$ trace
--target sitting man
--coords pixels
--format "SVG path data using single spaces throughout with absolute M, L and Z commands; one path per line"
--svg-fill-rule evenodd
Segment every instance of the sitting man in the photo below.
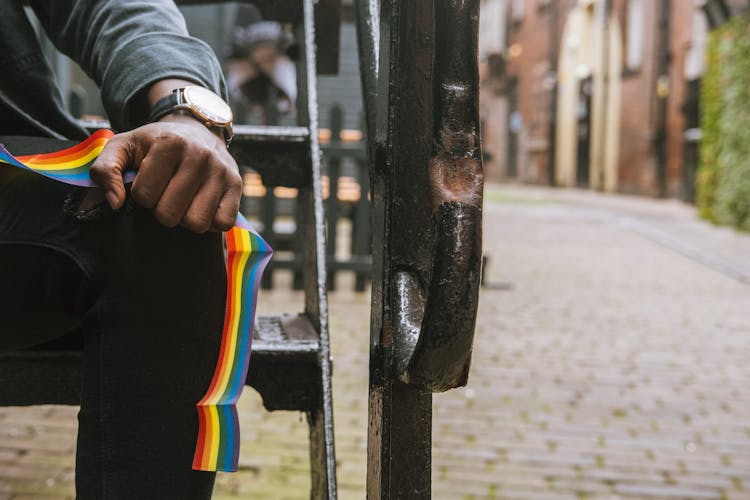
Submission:
M 197 432 L 195 405 L 208 387 L 218 355 L 223 318 L 226 284 L 221 233 L 233 225 L 239 205 L 242 184 L 237 165 L 227 151 L 227 124 L 220 119 L 209 128 L 198 116 L 201 106 L 220 114 L 227 111 L 221 97 L 226 95 L 219 65 L 209 46 L 189 36 L 179 11 L 169 1 L 89 0 L 0 0 L 0 61 L 3 69 L 0 81 L 0 138 L 12 153 L 25 154 L 33 141 L 9 136 L 29 136 L 79 140 L 87 135 L 64 110 L 61 97 L 23 5 L 29 4 L 56 47 L 76 61 L 98 83 L 113 129 L 123 132 L 111 138 L 92 168 L 91 177 L 99 187 L 99 203 L 94 190 L 81 190 L 20 169 L 0 165 L 0 351 L 29 347 L 80 329 L 84 337 L 84 370 L 76 463 L 76 497 L 83 499 L 136 498 L 181 499 L 210 498 L 215 473 L 192 471 L 191 466 Z M 191 106 L 175 108 L 175 90 L 190 86 L 202 87 Z M 130 189 L 123 185 L 122 172 L 130 167 L 139 171 Z

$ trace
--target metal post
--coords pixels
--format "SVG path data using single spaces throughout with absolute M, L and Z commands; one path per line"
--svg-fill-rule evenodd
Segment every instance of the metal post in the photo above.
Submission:
M 397 380 L 394 356 L 394 337 L 403 334 L 404 318 L 393 316 L 392 286 L 396 286 L 394 276 L 399 258 L 406 258 L 430 235 L 414 233 L 414 227 L 430 228 L 431 224 L 431 204 L 427 188 L 429 184 L 426 167 L 431 153 L 431 80 L 433 48 L 432 2 L 385 0 L 381 5 L 381 41 L 376 130 L 377 151 L 371 174 L 373 217 L 373 236 L 376 242 L 373 246 L 373 302 L 371 322 L 371 348 L 368 451 L 368 499 L 429 498 L 431 486 L 431 392 L 410 387 Z M 404 192 L 396 200 L 389 186 L 395 183 L 402 188 L 410 186 L 414 196 L 408 203 Z M 418 257 L 407 259 L 428 262 L 430 249 L 428 244 Z M 416 299 L 412 309 L 421 309 Z M 393 106 L 397 95 L 400 105 Z
M 352 236 L 351 253 L 354 258 L 371 255 L 371 243 L 370 210 L 368 197 L 370 189 L 368 165 L 366 159 L 357 158 L 357 171 L 358 181 L 360 185 L 360 196 L 355 207 L 352 219 Z M 366 271 L 359 269 L 356 271 L 355 288 L 356 292 L 361 292 L 365 290 L 367 280 L 371 278 L 371 269 Z M 363 113 L 361 121 L 361 127 L 363 131 L 367 131 L 366 119 Z
M 431 486 L 431 451 L 432 393 L 466 384 L 476 311 L 481 255 L 481 205 L 482 177 L 479 138 L 477 54 L 478 0 L 383 0 L 380 12 L 380 52 L 375 56 L 372 25 L 359 18 L 360 49 L 366 105 L 369 140 L 373 234 L 373 284 L 372 289 L 367 493 L 369 499 L 429 498 Z M 358 0 L 358 13 L 372 12 L 372 2 Z
M 339 218 L 338 181 L 340 176 L 341 156 L 337 154 L 329 157 L 326 162 L 329 182 L 328 198 L 326 206 L 327 226 L 328 286 L 328 290 L 335 291 L 335 280 L 337 269 L 336 255 L 337 225 Z M 341 146 L 341 141 L 340 137 L 344 119 L 342 108 L 338 105 L 334 105 L 330 111 L 331 146 Z

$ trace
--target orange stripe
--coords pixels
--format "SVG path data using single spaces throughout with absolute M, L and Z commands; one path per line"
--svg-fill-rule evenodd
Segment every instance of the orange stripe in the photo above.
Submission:
M 74 152 L 69 154 L 63 154 L 51 158 L 46 155 L 33 155 L 18 157 L 19 160 L 26 164 L 41 165 L 51 165 L 77 160 L 75 159 L 83 158 L 96 148 L 103 147 L 109 140 L 105 138 L 101 138 L 91 142 L 89 146 L 83 150 Z
M 220 350 L 218 358 L 219 362 L 216 368 L 210 385 L 204 396 L 197 404 L 205 406 L 215 390 L 220 377 L 220 364 L 224 358 L 228 341 L 229 329 L 231 322 L 231 316 L 236 313 L 233 309 L 233 295 L 232 290 L 234 281 L 236 276 L 234 267 L 237 259 L 234 251 L 236 234 L 233 229 L 225 234 L 227 249 L 227 255 L 228 259 L 227 266 L 227 292 L 225 314 Z
M 116 135 L 110 130 L 104 129 L 100 129 L 80 143 L 71 147 L 56 152 L 48 153 L 41 155 L 35 155 L 21 156 L 15 157 L 22 162 L 24 158 L 31 158 L 37 156 L 43 156 L 46 158 L 53 158 L 57 156 L 64 156 L 69 155 L 87 148 L 90 142 L 102 138 L 108 139 Z
M 193 469 L 197 469 L 202 470 L 202 459 L 204 452 L 204 445 L 206 437 L 206 425 L 205 412 L 204 408 L 199 406 L 197 409 L 199 429 L 195 453 L 193 463 Z
M 209 407 L 203 407 L 204 417 L 206 423 L 205 428 L 206 432 L 205 436 L 203 453 L 200 458 L 200 470 L 209 470 L 211 442 L 216 431 Z
M 236 263 L 233 263 L 232 274 L 237 278 L 233 282 L 232 293 L 234 294 L 232 302 L 236 305 L 229 330 L 231 333 L 228 337 L 228 347 L 226 351 L 226 358 L 221 361 L 221 376 L 216 388 L 216 393 L 212 395 L 212 403 L 215 404 L 219 403 L 231 381 L 231 376 L 235 369 L 235 357 L 238 346 L 238 336 L 239 324 L 242 313 L 242 304 L 241 300 L 242 288 L 242 272 L 248 260 L 248 253 L 251 248 L 249 245 L 249 240 L 246 236 L 246 232 L 232 227 L 231 231 L 236 233 L 237 250 L 235 251 Z
M 224 366 L 228 353 L 227 353 L 230 343 L 232 319 L 238 314 L 234 305 L 234 289 L 240 285 L 237 281 L 237 265 L 240 255 L 237 249 L 237 242 L 238 234 L 233 228 L 226 233 L 227 251 L 227 282 L 226 313 L 224 319 L 224 328 L 221 335 L 221 349 L 219 352 L 219 357 L 211 384 L 203 397 L 197 404 L 205 405 L 214 398 L 215 394 L 223 389 L 217 386 L 221 380 Z

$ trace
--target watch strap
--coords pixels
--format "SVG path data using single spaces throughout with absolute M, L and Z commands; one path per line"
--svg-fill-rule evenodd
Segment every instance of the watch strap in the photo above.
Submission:
M 174 91 L 157 101 L 150 113 L 148 119 L 148 123 L 153 123 L 159 120 L 176 109 L 184 110 L 194 115 L 197 120 L 201 121 L 199 117 L 194 114 L 189 108 L 182 103 L 179 95 L 182 89 L 175 89 Z M 207 127 L 211 130 L 219 129 L 228 148 L 233 136 L 231 123 L 225 127 L 212 127 L 206 124 Z
M 180 89 L 177 89 L 159 100 L 154 106 L 149 114 L 148 121 L 150 123 L 156 122 L 166 115 L 173 111 L 174 108 L 178 106 L 179 102 L 178 93 Z

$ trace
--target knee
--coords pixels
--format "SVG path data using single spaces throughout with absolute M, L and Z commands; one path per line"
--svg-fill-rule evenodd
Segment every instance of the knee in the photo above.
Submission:
M 94 237 L 101 248 L 96 254 L 96 273 L 106 288 L 120 296 L 126 295 L 138 301 L 153 300 L 163 303 L 177 296 L 183 307 L 223 307 L 226 290 L 226 275 L 222 234 L 211 232 L 203 234 L 196 234 L 182 228 L 168 228 L 159 224 L 149 211 L 139 210 L 133 213 L 118 215 L 110 225 L 97 224 L 102 230 Z

